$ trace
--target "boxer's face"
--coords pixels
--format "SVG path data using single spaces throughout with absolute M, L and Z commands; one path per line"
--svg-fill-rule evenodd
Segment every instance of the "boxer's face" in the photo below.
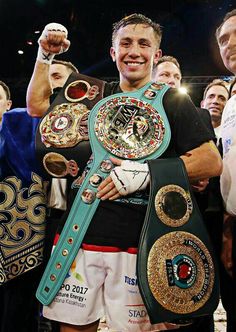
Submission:
M 143 86 L 151 80 L 151 76 L 154 62 L 156 64 L 162 52 L 157 48 L 157 41 L 152 27 L 141 24 L 131 24 L 119 29 L 116 35 L 113 46 L 110 51 L 113 61 L 115 61 L 120 74 L 120 86 L 124 85 L 125 90 L 130 90 L 139 88 Z

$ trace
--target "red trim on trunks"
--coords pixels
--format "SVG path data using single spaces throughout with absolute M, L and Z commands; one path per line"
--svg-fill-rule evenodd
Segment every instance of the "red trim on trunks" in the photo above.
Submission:
M 126 249 L 117 247 L 107 246 L 102 246 L 87 244 L 83 243 L 82 246 L 83 249 L 89 251 L 109 252 L 126 252 L 132 254 L 137 254 L 137 248 L 128 248 Z
M 126 252 L 132 254 L 137 254 L 138 250 L 139 249 L 131 247 L 129 248 L 125 248 L 127 249 L 117 247 L 109 246 L 102 246 L 89 244 L 83 243 L 82 245 L 82 249 L 89 251 L 106 252 Z M 56 245 L 59 239 L 60 235 L 60 234 L 57 233 L 55 236 L 54 241 L 54 246 Z

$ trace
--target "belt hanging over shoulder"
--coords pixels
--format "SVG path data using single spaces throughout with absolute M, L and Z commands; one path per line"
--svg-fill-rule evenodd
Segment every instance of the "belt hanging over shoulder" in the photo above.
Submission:
M 137 263 L 137 274 L 140 291 L 150 319 L 153 324 L 165 321 L 180 323 L 190 320 L 195 317 L 212 314 L 218 305 L 219 299 L 219 281 L 215 259 L 208 235 L 197 205 L 191 192 L 187 175 L 184 164 L 180 158 L 173 158 L 169 159 L 160 159 L 148 161 L 151 179 L 149 203 L 140 239 Z
M 82 74 L 72 72 L 64 86 L 56 96 L 45 115 L 41 120 L 36 135 L 36 149 L 38 161 L 44 178 L 49 178 L 53 177 L 60 178 L 74 178 L 81 174 L 91 154 L 90 146 L 88 140 L 88 117 L 90 111 L 103 97 L 105 82 Z
M 90 170 L 77 194 L 69 215 L 59 239 L 47 266 L 37 291 L 36 295 L 39 301 L 46 305 L 50 304 L 59 290 L 78 252 L 87 229 L 99 203 L 99 199 L 96 198 L 96 188 L 99 184 L 109 173 L 113 166 L 108 157 L 113 156 L 124 159 L 131 159 L 143 162 L 147 159 L 157 158 L 165 151 L 169 144 L 171 134 L 168 120 L 162 105 L 162 97 L 168 88 L 165 84 L 149 83 L 142 88 L 134 92 L 116 94 L 106 98 L 97 103 L 90 113 L 89 120 L 89 137 L 94 158 Z

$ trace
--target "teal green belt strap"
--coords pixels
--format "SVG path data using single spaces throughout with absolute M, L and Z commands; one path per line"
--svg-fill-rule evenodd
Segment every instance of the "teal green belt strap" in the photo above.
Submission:
M 96 187 L 97 181 L 106 177 L 111 169 L 111 165 L 108 160 L 110 156 L 126 159 L 131 159 L 143 162 L 147 159 L 154 159 L 160 156 L 165 151 L 169 144 L 171 134 L 168 120 L 162 105 L 162 98 L 168 87 L 162 84 L 150 83 L 135 92 L 116 94 L 104 99 L 97 103 L 90 113 L 89 120 L 89 137 L 94 159 L 91 168 L 78 192 L 61 235 L 46 268 L 37 291 L 36 295 L 39 301 L 45 305 L 50 304 L 59 290 L 78 252 L 87 229 L 99 203 L 99 199 L 96 198 Z
M 219 302 L 219 280 L 213 252 L 207 232 L 194 197 L 191 192 L 184 164 L 180 158 L 160 159 L 148 161 L 151 179 L 149 203 L 140 239 L 137 263 L 137 274 L 140 291 L 152 323 L 168 322 L 185 323 L 195 317 L 213 314 Z

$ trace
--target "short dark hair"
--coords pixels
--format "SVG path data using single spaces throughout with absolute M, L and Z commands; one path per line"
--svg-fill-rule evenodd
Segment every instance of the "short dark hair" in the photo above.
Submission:
M 169 55 L 165 55 L 165 56 L 160 57 L 157 63 L 158 64 L 154 64 L 153 71 L 154 74 L 156 74 L 157 69 L 158 65 L 162 64 L 160 63 L 170 62 L 174 64 L 179 70 L 182 77 L 182 74 L 179 62 L 178 61 L 175 57 Z
M 180 69 L 180 65 L 177 59 L 176 58 L 172 56 L 166 55 L 167 56 L 163 56 L 160 58 L 159 59 L 157 63 L 157 66 L 162 63 L 167 62 L 171 62 L 175 64 L 178 68 L 179 69 Z
M 233 87 L 236 83 L 236 77 L 235 77 L 228 83 L 230 84 L 229 87 L 229 97 L 231 97 L 231 95 Z
M 218 26 L 220 27 L 217 27 L 215 34 L 217 41 L 218 43 L 219 41 L 219 37 L 222 27 L 227 20 L 231 17 L 236 16 L 236 9 L 233 9 L 233 10 L 227 13 L 226 14 L 223 19 L 222 23 Z
M 74 72 L 78 73 L 79 72 L 75 65 L 70 62 L 56 59 L 53 59 L 52 64 L 60 64 L 65 66 L 70 70 L 72 71 L 70 72 Z
M 142 14 L 135 13 L 121 19 L 121 20 L 113 24 L 112 42 L 113 46 L 117 35 L 118 30 L 129 25 L 142 24 L 146 25 L 148 27 L 152 27 L 156 38 L 158 47 L 160 46 L 160 45 L 162 34 L 161 28 L 159 24 L 153 21 L 149 18 L 145 16 Z
M 0 87 L 1 85 L 4 91 L 5 91 L 7 101 L 8 100 L 12 99 L 11 98 L 10 90 L 8 86 L 2 81 L 0 81 Z
M 206 95 L 209 89 L 214 86 L 221 86 L 225 88 L 227 92 L 229 98 L 229 91 L 227 87 L 226 82 L 221 79 L 216 79 L 214 80 L 206 86 L 206 87 L 203 94 L 203 101 L 206 97 Z

